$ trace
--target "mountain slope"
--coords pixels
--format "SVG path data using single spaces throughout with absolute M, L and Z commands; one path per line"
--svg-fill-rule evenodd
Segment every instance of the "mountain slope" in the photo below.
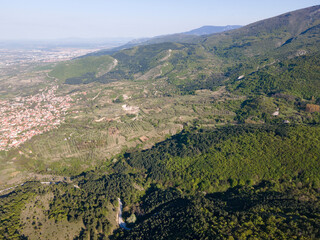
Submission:
M 18 239 L 24 237 L 40 236 L 48 231 L 52 231 L 51 237 L 60 238 L 67 231 L 71 238 L 82 239 L 104 238 L 113 233 L 112 239 L 205 239 L 209 237 L 215 239 L 246 239 L 250 237 L 266 239 L 292 239 L 296 238 L 315 239 L 319 236 L 320 221 L 319 216 L 319 189 L 320 185 L 319 152 L 320 130 L 319 125 L 293 126 L 280 126 L 227 126 L 216 130 L 204 129 L 189 129 L 147 150 L 133 150 L 112 159 L 100 169 L 83 173 L 72 178 L 72 182 L 57 182 L 50 185 L 30 182 L 16 188 L 13 193 L 1 197 L 0 207 L 1 213 L 0 239 Z M 129 231 L 119 230 L 112 233 L 117 226 L 115 219 L 118 196 L 122 199 L 125 205 L 123 216 L 128 222 L 132 219 Z M 52 224 L 63 231 L 52 230 Z
M 230 90 L 242 94 L 249 95 L 253 93 L 262 93 L 267 95 L 280 93 L 285 94 L 290 94 L 294 96 L 306 99 L 311 99 L 313 96 L 315 99 L 320 98 L 320 53 L 316 53 L 316 54 L 300 56 L 273 64 L 245 76 L 240 81 L 235 77 L 230 87 Z
M 298 201 L 298 195 L 293 190 L 283 193 L 275 191 L 270 183 L 266 182 L 254 187 L 240 187 L 231 189 L 226 192 L 216 194 L 198 195 L 191 197 L 177 197 L 173 200 L 164 202 L 153 211 L 149 212 L 145 218 L 137 223 L 131 231 L 125 231 L 121 230 L 115 234 L 115 239 L 229 239 L 293 239 L 298 236 L 307 239 L 316 239 L 319 235 L 319 219 L 314 213 L 319 212 L 319 202 L 309 201 Z M 157 196 L 171 193 L 167 191 L 163 194 L 159 194 L 160 190 L 153 195 Z M 150 203 L 146 200 L 143 204 Z
M 62 82 L 67 82 L 65 83 L 73 84 L 88 83 L 94 81 L 114 68 L 118 64 L 111 56 L 106 55 L 104 56 L 92 56 L 84 58 L 80 58 L 65 62 L 58 63 L 50 73 L 49 75 L 58 79 Z
M 147 45 L 136 46 L 132 49 L 118 51 L 111 56 L 119 61 L 118 67 L 114 69 L 101 78 L 99 81 L 104 82 L 108 79 L 118 80 L 123 79 L 135 79 L 149 71 L 155 73 L 149 79 L 163 79 L 173 86 L 177 87 L 181 91 L 187 93 L 193 92 L 194 90 L 206 88 L 212 89 L 228 78 L 234 79 L 241 75 L 247 75 L 272 64 L 284 61 L 288 58 L 304 55 L 311 55 L 319 51 L 320 47 L 320 5 L 288 13 L 279 16 L 254 23 L 241 28 L 221 33 L 203 36 L 193 36 L 181 34 L 158 37 L 143 43 Z M 151 60 L 148 56 L 160 54 L 159 49 L 163 49 L 162 55 L 165 55 L 167 50 L 171 49 L 172 53 L 165 62 Z M 180 37 L 185 43 L 176 44 L 178 47 L 173 47 L 172 43 L 167 43 L 161 41 L 181 42 Z M 96 55 L 110 54 L 112 52 L 101 52 Z M 162 42 L 157 44 L 150 44 L 153 42 Z
M 263 55 L 269 56 L 286 57 L 301 50 L 307 51 L 317 50 L 319 45 L 320 5 L 288 13 L 275 17 L 254 23 L 233 31 L 210 36 L 203 38 L 202 42 L 211 50 L 215 52 L 218 56 L 235 60 L 241 60 Z M 297 42 L 304 43 L 302 44 L 297 44 Z

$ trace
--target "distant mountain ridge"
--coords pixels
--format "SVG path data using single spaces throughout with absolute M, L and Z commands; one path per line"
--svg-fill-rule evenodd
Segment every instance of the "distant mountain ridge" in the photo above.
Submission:
M 226 26 L 203 26 L 199 28 L 195 29 L 183 33 L 181 34 L 190 35 L 198 35 L 196 36 L 206 35 L 223 32 L 235 29 L 241 28 L 243 26 L 239 25 L 228 25 Z
M 157 36 L 150 38 L 141 38 L 132 40 L 125 44 L 121 46 L 115 48 L 103 50 L 90 54 L 89 56 L 93 55 L 98 56 L 107 54 L 110 55 L 121 50 L 130 48 L 141 45 L 145 45 L 162 43 L 166 42 L 189 43 L 196 41 L 200 36 L 214 34 L 232 30 L 242 27 L 241 25 L 228 25 L 226 26 L 203 26 L 186 32 L 164 35 Z
M 204 26 L 194 29 L 184 32 L 171 34 L 161 35 L 149 38 L 143 38 L 135 39 L 129 42 L 130 43 L 142 43 L 154 40 L 155 39 L 170 38 L 183 35 L 193 35 L 198 36 L 207 35 L 224 32 L 227 31 L 240 28 L 243 26 L 239 25 L 232 25 L 220 26 L 206 25 L 208 26 Z

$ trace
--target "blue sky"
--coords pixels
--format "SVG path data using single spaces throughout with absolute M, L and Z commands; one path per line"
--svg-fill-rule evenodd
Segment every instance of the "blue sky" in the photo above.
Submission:
M 289 11 L 320 4 L 320 0 L 210 0 L 115 0 L 111 1 L 105 0 L 1 0 L 0 15 L 0 39 L 44 39 L 67 38 L 104 38 L 127 37 L 148 37 L 186 31 L 206 25 L 245 25 L 260 20 L 278 15 Z

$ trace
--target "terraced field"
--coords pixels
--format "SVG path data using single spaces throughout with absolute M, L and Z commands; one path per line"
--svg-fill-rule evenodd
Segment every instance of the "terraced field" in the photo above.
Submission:
M 94 169 L 98 166 L 109 163 L 108 159 L 124 150 L 138 146 L 142 148 L 147 148 L 160 141 L 182 130 L 185 125 L 192 124 L 195 120 L 199 124 L 213 126 L 217 123 L 229 122 L 233 122 L 235 114 L 232 110 L 217 105 L 220 100 L 230 98 L 230 94 L 223 88 L 215 92 L 208 90 L 199 91 L 194 95 L 179 95 L 165 96 L 169 86 L 159 80 L 148 81 L 138 80 L 136 81 L 124 81 L 102 84 L 92 83 L 84 85 L 71 85 L 61 84 L 56 95 L 64 95 L 72 93 L 85 91 L 86 94 L 76 95 L 75 104 L 68 110 L 65 122 L 58 128 L 34 137 L 25 143 L 18 149 L 12 149 L 6 152 L 1 152 L 0 163 L 2 167 L 0 180 L 1 184 L 11 185 L 26 178 L 32 178 L 32 173 L 46 174 L 71 175 L 78 174 L 85 170 Z M 235 99 L 240 98 L 233 96 Z

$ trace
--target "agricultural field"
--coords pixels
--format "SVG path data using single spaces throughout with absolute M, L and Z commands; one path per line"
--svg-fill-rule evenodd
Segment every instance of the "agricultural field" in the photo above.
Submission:
M 162 140 L 181 131 L 183 127 L 194 122 L 206 126 L 213 126 L 234 121 L 235 114 L 230 107 L 225 108 L 219 105 L 220 100 L 226 99 L 235 102 L 242 97 L 233 96 L 222 87 L 217 91 L 199 90 L 193 95 L 184 95 L 164 96 L 163 92 L 167 90 L 164 84 L 163 90 L 156 81 L 147 82 L 142 80 L 135 81 L 122 81 L 106 84 L 69 85 L 61 84 L 57 91 L 56 95 L 64 96 L 79 92 L 87 94 L 79 94 L 74 96 L 71 108 L 67 111 L 64 122 L 57 128 L 34 137 L 17 148 L 13 148 L 8 151 L 1 151 L 1 184 L 8 183 L 13 184 L 15 179 L 21 181 L 23 176 L 32 177 L 32 173 L 62 175 L 71 175 L 78 174 L 85 170 L 92 169 L 106 163 L 108 159 L 126 149 L 135 147 L 150 148 L 154 143 Z

